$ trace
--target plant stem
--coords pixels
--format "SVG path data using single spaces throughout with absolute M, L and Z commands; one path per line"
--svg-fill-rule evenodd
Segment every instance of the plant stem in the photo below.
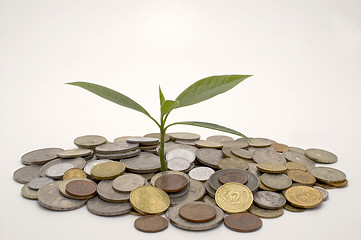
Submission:
M 167 171 L 167 162 L 165 160 L 164 148 L 165 138 L 165 132 L 164 125 L 162 125 L 160 129 L 161 137 L 160 141 L 161 141 L 160 143 L 159 154 L 161 166 L 161 170 L 162 172 Z

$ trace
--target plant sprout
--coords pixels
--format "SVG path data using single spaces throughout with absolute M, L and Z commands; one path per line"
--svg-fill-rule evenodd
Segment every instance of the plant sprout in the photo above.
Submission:
M 86 82 L 78 82 L 66 83 L 83 88 L 99 96 L 122 106 L 141 112 L 150 118 L 160 128 L 160 141 L 159 154 L 161 166 L 161 171 L 167 171 L 167 162 L 165 161 L 164 144 L 166 130 L 171 126 L 179 124 L 197 126 L 225 132 L 247 138 L 245 135 L 235 130 L 212 123 L 195 121 L 188 121 L 176 122 L 166 125 L 167 119 L 171 111 L 175 109 L 192 105 L 206 100 L 231 89 L 251 75 L 220 75 L 218 76 L 213 76 L 202 79 L 192 84 L 186 89 L 174 100 L 166 100 L 159 85 L 160 111 L 160 120 L 159 122 L 154 118 L 139 104 L 130 98 L 118 92 L 103 86 Z

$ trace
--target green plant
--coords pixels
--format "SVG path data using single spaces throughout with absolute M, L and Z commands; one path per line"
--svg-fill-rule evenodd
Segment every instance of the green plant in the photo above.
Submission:
M 159 152 L 161 167 L 161 171 L 167 171 L 167 164 L 165 160 L 164 149 L 164 139 L 166 131 L 169 127 L 178 124 L 197 126 L 221 131 L 247 138 L 245 135 L 235 130 L 215 124 L 211 123 L 195 121 L 187 121 L 177 122 L 167 125 L 166 126 L 166 121 L 171 111 L 177 108 L 188 106 L 204 101 L 231 89 L 251 75 L 222 75 L 218 76 L 213 76 L 202 79 L 194 83 L 186 89 L 174 100 L 166 100 L 159 85 L 160 111 L 160 123 L 156 120 L 139 104 L 130 98 L 118 92 L 103 86 L 86 82 L 78 82 L 66 83 L 83 88 L 97 95 L 122 106 L 138 111 L 146 115 L 156 123 L 160 130 L 161 135 Z

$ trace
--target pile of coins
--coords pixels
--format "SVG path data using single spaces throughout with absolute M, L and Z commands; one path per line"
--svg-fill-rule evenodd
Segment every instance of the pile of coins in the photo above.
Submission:
M 194 231 L 201 231 L 215 228 L 223 223 L 229 229 L 240 232 L 249 232 L 259 230 L 263 224 L 261 218 L 273 218 L 282 216 L 284 211 L 301 212 L 318 206 L 329 197 L 327 189 L 344 187 L 348 184 L 345 173 L 337 169 L 324 166 L 337 161 L 337 156 L 325 150 L 311 148 L 306 150 L 296 147 L 291 147 L 266 138 L 235 139 L 221 135 L 210 136 L 205 140 L 201 140 L 199 134 L 183 132 L 166 134 L 164 151 L 169 171 L 160 172 L 159 149 L 160 133 L 151 133 L 143 136 L 127 136 L 116 138 L 112 143 L 102 136 L 92 135 L 82 136 L 74 139 L 75 149 L 47 148 L 32 151 L 22 156 L 21 161 L 25 166 L 14 172 L 14 180 L 25 185 L 21 189 L 22 196 L 28 199 L 37 199 L 40 205 L 50 210 L 63 211 L 74 210 L 86 205 L 89 212 L 102 216 L 116 216 L 126 214 L 131 214 L 141 216 L 134 221 L 135 228 L 144 232 L 156 232 L 166 230 L 169 222 L 177 228 Z

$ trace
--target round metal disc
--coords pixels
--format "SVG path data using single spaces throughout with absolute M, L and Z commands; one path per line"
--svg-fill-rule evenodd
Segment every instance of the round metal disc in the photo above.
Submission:
M 44 164 L 58 157 L 57 154 L 62 151 L 64 150 L 60 148 L 43 148 L 45 149 L 40 149 L 29 152 L 23 155 L 21 158 L 22 163 L 26 165 L 35 164 Z
M 160 170 L 160 163 L 159 156 L 156 155 L 151 153 L 143 152 L 138 155 L 138 156 L 126 159 L 122 159 L 121 162 L 124 163 L 127 169 L 132 172 L 139 173 L 148 173 L 155 172 Z
M 101 216 L 117 216 L 129 213 L 132 209 L 132 208 L 129 202 L 120 203 L 116 203 L 108 202 L 104 201 L 98 197 L 94 197 L 94 198 L 88 200 L 87 203 L 87 209 L 92 213 Z
M 29 165 L 31 166 L 26 166 L 18 169 L 14 172 L 13 177 L 16 182 L 20 183 L 25 184 L 31 181 L 31 180 L 40 176 L 39 172 L 42 166 L 40 165 Z

